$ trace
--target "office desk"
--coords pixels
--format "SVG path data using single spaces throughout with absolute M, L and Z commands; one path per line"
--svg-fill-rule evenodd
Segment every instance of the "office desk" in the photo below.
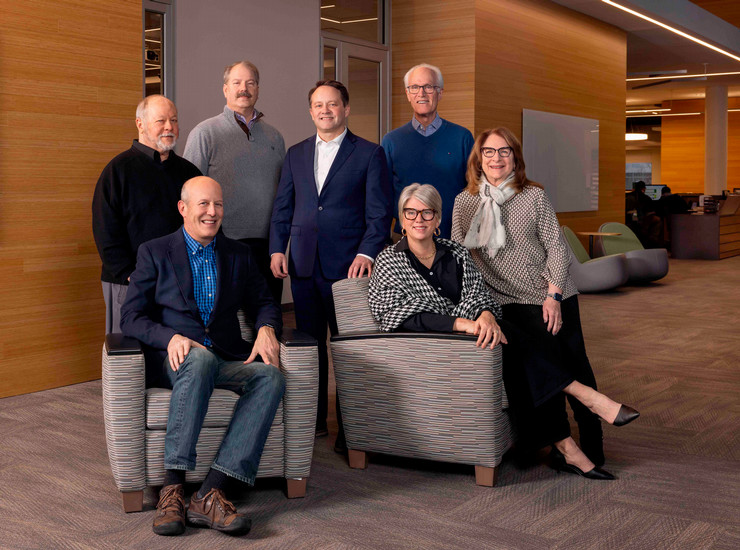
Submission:
M 671 214 L 671 254 L 673 258 L 684 259 L 704 259 L 717 260 L 733 256 L 740 255 L 740 214 L 724 216 L 717 214 Z

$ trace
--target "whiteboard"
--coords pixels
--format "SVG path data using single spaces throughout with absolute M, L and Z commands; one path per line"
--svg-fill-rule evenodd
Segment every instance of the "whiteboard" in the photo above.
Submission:
M 556 212 L 598 211 L 599 168 L 598 163 L 599 139 L 599 121 L 580 117 L 523 109 L 523 154 L 526 165 L 526 173 L 528 178 L 543 185 L 551 201 Z

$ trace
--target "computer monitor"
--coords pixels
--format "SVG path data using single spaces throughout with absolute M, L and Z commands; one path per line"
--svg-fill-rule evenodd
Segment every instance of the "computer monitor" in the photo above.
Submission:
M 659 200 L 662 195 L 661 191 L 664 186 L 662 185 L 646 185 L 645 194 L 653 200 Z

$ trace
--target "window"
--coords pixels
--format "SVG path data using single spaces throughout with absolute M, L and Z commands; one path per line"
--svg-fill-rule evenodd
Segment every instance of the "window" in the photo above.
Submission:
M 155 94 L 160 94 L 170 96 L 172 91 L 171 34 L 172 25 L 171 20 L 171 0 L 143 0 L 143 95 L 147 96 Z
M 388 0 L 322 0 L 321 13 L 322 41 L 322 61 L 321 78 L 339 80 L 347 86 L 350 96 L 351 112 L 348 124 L 353 133 L 378 144 L 389 128 L 390 118 L 390 51 L 387 45 L 389 6 Z
M 345 36 L 382 44 L 385 43 L 384 14 L 385 2 L 381 0 L 321 0 L 321 30 Z

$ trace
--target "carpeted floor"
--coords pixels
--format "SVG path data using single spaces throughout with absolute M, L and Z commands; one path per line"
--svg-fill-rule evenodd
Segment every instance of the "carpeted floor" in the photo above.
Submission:
M 145 512 L 125 515 L 108 466 L 102 418 L 100 381 L 0 400 L 0 549 L 204 548 L 305 549 L 323 548 L 404 549 L 412 548 L 511 549 L 740 549 L 740 346 L 738 315 L 740 311 L 740 256 L 718 262 L 672 261 L 669 275 L 659 283 L 580 298 L 588 351 L 602 391 L 642 411 L 640 420 L 624 428 L 605 427 L 607 468 L 620 478 L 614 482 L 596 482 L 550 470 L 543 459 L 526 468 L 505 457 L 496 488 L 476 487 L 472 467 L 372 456 L 368 470 L 349 470 L 344 458 L 331 451 L 332 438 L 317 439 L 306 499 L 286 500 L 279 481 L 266 480 L 238 496 L 239 509 L 253 516 L 254 530 L 242 540 L 189 527 L 185 536 L 168 539 L 151 534 L 155 494 L 146 492 Z

